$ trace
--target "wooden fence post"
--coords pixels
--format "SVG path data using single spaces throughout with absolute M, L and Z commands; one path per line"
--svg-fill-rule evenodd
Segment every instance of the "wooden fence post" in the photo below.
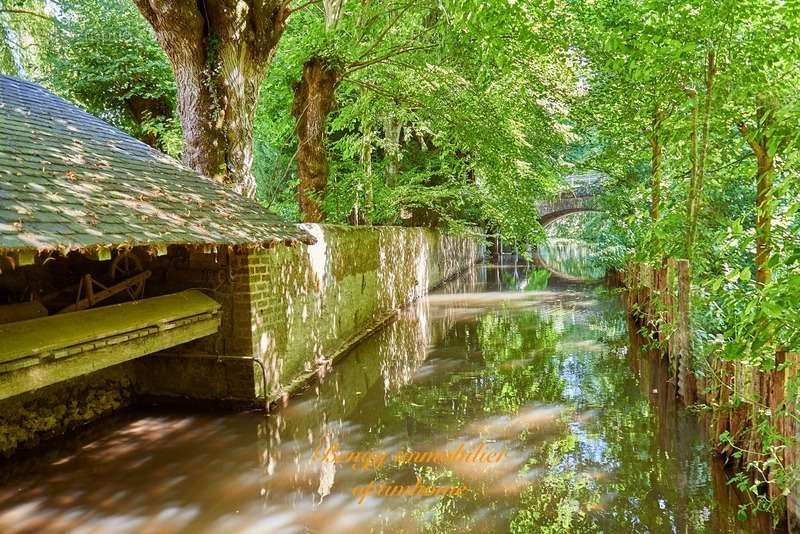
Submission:
M 696 384 L 691 368 L 691 268 L 688 260 L 682 259 L 677 261 L 677 272 L 678 284 L 677 293 L 678 301 L 674 348 L 676 353 L 678 392 L 685 404 L 695 403 Z
M 773 415 L 781 413 L 778 424 L 779 431 L 786 439 L 785 447 L 783 451 L 783 462 L 784 468 L 790 475 L 800 455 L 800 449 L 798 445 L 798 425 L 796 421 L 797 413 L 797 380 L 800 363 L 800 353 L 791 353 L 780 351 L 776 355 L 776 363 L 778 368 L 775 372 L 774 385 L 775 393 L 771 407 Z M 790 487 L 786 500 L 787 523 L 790 532 L 800 532 L 800 488 L 795 484 Z
M 678 316 L 676 306 L 678 301 L 677 290 L 677 263 L 674 257 L 669 257 L 667 260 L 665 279 L 666 292 L 665 305 L 666 311 L 665 322 L 668 326 L 670 331 L 666 349 L 668 354 L 671 369 L 676 377 L 677 375 L 677 367 L 675 343 L 676 341 L 676 326 Z

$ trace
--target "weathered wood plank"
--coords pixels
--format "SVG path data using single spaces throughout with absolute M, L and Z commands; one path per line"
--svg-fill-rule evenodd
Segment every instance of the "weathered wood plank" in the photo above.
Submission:
M 220 322 L 219 317 L 216 316 L 176 328 L 159 331 L 143 337 L 134 338 L 111 345 L 101 346 L 77 355 L 40 364 L 0 375 L 0 400 L 43 387 L 78 376 L 86 374 L 145 355 L 154 353 L 217 332 Z
M 0 325 L 0 363 L 37 355 L 47 355 L 61 349 L 110 337 L 152 326 L 163 325 L 182 318 L 218 311 L 220 304 L 199 291 L 191 290 L 168 295 L 93 309 Z

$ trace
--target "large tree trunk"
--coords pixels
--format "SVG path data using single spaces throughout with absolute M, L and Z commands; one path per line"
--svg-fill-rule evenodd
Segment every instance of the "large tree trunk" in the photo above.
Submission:
M 299 178 L 298 201 L 304 222 L 320 222 L 324 220 L 324 215 L 321 207 L 328 181 L 328 163 L 325 143 L 327 118 L 334 104 L 334 92 L 341 78 L 340 73 L 320 58 L 308 59 L 304 65 L 302 78 L 295 86 L 292 112 L 296 120 L 296 133 L 298 141 L 298 152 L 297 161 Z
M 286 3 L 279 0 L 210 0 L 203 2 L 184 0 L 134 0 L 138 8 L 154 29 L 158 40 L 172 64 L 177 86 L 178 107 L 184 136 L 183 160 L 189 167 L 216 180 L 229 184 L 245 195 L 254 197 L 256 184 L 251 170 L 253 159 L 252 132 L 254 115 L 260 87 L 290 12 Z
M 761 104 L 756 111 L 756 131 L 751 131 L 744 122 L 739 124 L 739 131 L 750 146 L 757 159 L 756 190 L 756 219 L 755 223 L 756 239 L 756 254 L 755 258 L 757 290 L 761 290 L 769 281 L 771 275 L 769 264 L 771 253 L 771 222 L 773 214 L 772 198 L 773 194 L 774 154 L 769 151 L 770 140 L 768 134 L 772 119 L 771 108 L 768 104 Z M 752 378 L 755 389 L 754 393 L 758 401 L 763 405 L 770 406 L 770 396 L 773 390 L 773 385 L 771 381 L 772 373 L 756 365 L 752 370 Z M 754 403 L 752 410 L 747 447 L 750 451 L 762 452 L 764 445 L 762 436 L 757 427 L 759 419 L 759 411 Z M 751 456 L 744 461 L 757 460 Z M 767 479 L 772 475 L 766 474 Z

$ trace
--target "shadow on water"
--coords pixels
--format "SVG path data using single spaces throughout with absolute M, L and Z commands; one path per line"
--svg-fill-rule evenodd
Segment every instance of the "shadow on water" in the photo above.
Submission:
M 757 526 L 735 521 L 736 506 L 719 466 L 714 465 L 698 421 L 675 404 L 666 372 L 630 340 L 625 315 L 614 297 L 598 287 L 579 286 L 541 273 L 526 264 L 507 266 L 478 266 L 402 312 L 394 322 L 363 342 L 321 380 L 268 415 L 252 412 L 226 415 L 146 411 L 129 412 L 77 435 L 70 446 L 49 450 L 6 473 L 0 491 L 0 532 L 41 532 L 360 532 L 760 532 Z M 461 488 L 459 495 L 376 495 L 378 487 Z M 433 453 L 460 449 L 493 453 L 496 461 L 468 461 L 462 456 Z M 332 449 L 361 452 L 329 461 L 325 453 Z

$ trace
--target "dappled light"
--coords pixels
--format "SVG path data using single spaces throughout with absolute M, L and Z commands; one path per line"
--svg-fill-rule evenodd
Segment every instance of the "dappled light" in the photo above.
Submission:
M 0 0 L 0 532 L 196 532 L 561 534 L 567 532 L 800 533 L 800 4 L 785 0 L 659 1 L 627 0 L 214 0 Z
M 430 520 L 443 532 L 471 529 L 495 530 L 506 524 L 525 526 L 534 512 L 550 519 L 581 495 L 581 506 L 569 512 L 578 525 L 602 525 L 625 516 L 630 525 L 663 525 L 662 508 L 670 510 L 669 524 L 702 526 L 729 517 L 730 510 L 712 500 L 714 488 L 702 474 L 708 458 L 701 438 L 680 444 L 672 430 L 693 428 L 694 422 L 652 399 L 651 390 L 666 400 L 668 384 L 626 349 L 626 326 L 613 298 L 589 287 L 551 284 L 546 291 L 520 291 L 514 268 L 478 267 L 401 312 L 396 319 L 364 341 L 306 391 L 283 402 L 269 414 L 205 415 L 132 413 L 119 418 L 84 445 L 65 450 L 43 471 L 32 464 L 17 470 L 31 473 L 15 479 L 0 496 L 0 525 L 5 533 L 34 529 L 113 528 L 120 533 L 152 528 L 161 532 L 272 529 L 288 532 L 333 528 L 363 533 L 379 528 L 410 532 L 423 531 Z M 413 485 L 417 483 L 464 485 L 465 494 L 443 498 L 355 494 L 373 483 Z M 471 463 L 452 458 L 425 463 L 392 460 L 402 451 L 425 455 L 460 448 L 464 451 L 483 450 L 499 454 L 497 462 Z M 643 480 L 657 473 L 660 481 L 653 488 Z M 680 481 L 679 475 L 688 465 L 693 479 Z M 325 456 L 334 446 L 343 456 Z
M 238 199 L 232 191 L 196 173 L 36 85 L 0 76 L 0 123 L 4 129 L 0 141 L 0 177 L 2 181 L 4 200 L 0 231 L 4 249 L 67 250 L 97 247 L 146 245 L 159 246 L 176 243 L 205 244 L 259 244 L 288 240 L 312 241 L 310 237 L 291 225 L 287 225 L 255 203 Z

